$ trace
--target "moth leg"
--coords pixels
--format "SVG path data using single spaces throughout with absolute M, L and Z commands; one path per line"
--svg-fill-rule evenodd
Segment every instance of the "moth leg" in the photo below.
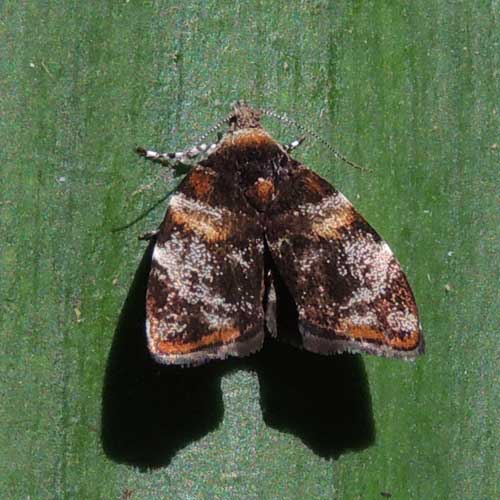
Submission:
M 288 144 L 284 144 L 283 146 L 286 151 L 289 152 L 293 151 L 295 149 L 300 145 L 302 144 L 306 137 L 305 136 L 301 136 Z
M 158 229 L 156 230 L 155 230 L 143 233 L 144 234 L 139 235 L 138 239 L 144 241 L 149 241 L 156 238 L 159 233 L 159 229 Z

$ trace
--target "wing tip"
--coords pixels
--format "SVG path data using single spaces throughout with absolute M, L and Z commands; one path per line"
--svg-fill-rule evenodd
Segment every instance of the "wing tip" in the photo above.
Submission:
M 425 353 L 425 342 L 421 331 L 415 332 L 418 336 L 418 342 L 416 346 L 410 349 L 398 348 L 392 347 L 391 345 L 360 340 L 336 338 L 328 338 L 322 337 L 314 333 L 317 328 L 311 328 L 301 323 L 300 328 L 303 341 L 303 348 L 314 353 L 330 355 L 333 354 L 338 354 L 346 352 L 354 354 L 368 354 L 387 358 L 400 359 L 413 362 L 416 358 Z

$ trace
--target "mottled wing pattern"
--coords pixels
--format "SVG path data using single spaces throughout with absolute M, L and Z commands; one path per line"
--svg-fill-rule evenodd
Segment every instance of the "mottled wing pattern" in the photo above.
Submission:
M 291 170 L 291 175 L 280 183 L 276 200 L 268 213 L 266 236 L 272 258 L 296 305 L 303 345 L 308 350 L 320 353 L 332 353 L 345 351 L 364 352 L 391 357 L 412 358 L 422 352 L 424 347 L 415 300 L 404 273 L 389 247 L 354 208 L 348 200 L 323 179 L 303 165 Z
M 257 351 L 263 343 L 264 314 L 262 307 L 264 291 L 263 232 L 255 212 L 238 194 L 232 174 L 218 172 L 209 166 L 200 164 L 188 174 L 171 200 L 154 249 L 147 293 L 147 332 L 150 351 L 159 362 L 170 364 L 200 364 L 212 359 L 222 359 L 230 355 L 241 356 Z

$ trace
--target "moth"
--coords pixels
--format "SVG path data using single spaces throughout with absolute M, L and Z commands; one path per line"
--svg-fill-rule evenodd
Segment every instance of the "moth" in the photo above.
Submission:
M 170 200 L 165 217 L 158 231 L 149 234 L 155 241 L 146 299 L 146 328 L 149 351 L 159 363 L 179 365 L 196 365 L 230 356 L 245 356 L 260 350 L 266 335 L 281 338 L 314 353 L 330 354 L 348 351 L 396 358 L 413 359 L 425 350 L 416 303 L 408 281 L 388 245 L 355 209 L 347 199 L 329 183 L 289 154 L 301 141 L 285 146 L 275 140 L 261 125 L 262 112 L 243 103 L 236 103 L 227 119 L 228 130 L 213 145 L 201 144 L 181 153 L 164 153 L 138 148 L 137 152 L 147 159 L 168 165 L 203 156 L 187 174 Z

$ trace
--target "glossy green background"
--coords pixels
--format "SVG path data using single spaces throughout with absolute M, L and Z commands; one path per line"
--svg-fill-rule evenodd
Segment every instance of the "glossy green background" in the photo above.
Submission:
M 499 498 L 499 404 L 498 297 L 499 266 L 498 131 L 499 65 L 498 2 L 263 1 L 142 1 L 6 1 L 1 4 L 0 111 L 0 256 L 1 386 L 0 497 L 9 499 L 90 498 L 268 498 L 381 498 L 382 491 L 398 499 Z M 405 268 L 420 306 L 429 351 L 415 363 L 364 357 L 319 357 L 271 344 L 259 355 L 191 370 L 161 369 L 148 360 L 141 332 L 147 253 L 135 235 L 156 226 L 163 217 L 165 202 L 122 231 L 173 188 L 179 179 L 162 179 L 155 168 L 136 159 L 132 149 L 139 144 L 166 150 L 183 148 L 228 111 L 228 105 L 237 98 L 284 112 L 317 131 L 352 159 L 374 170 L 364 175 L 335 160 L 324 147 L 309 139 L 295 156 L 335 183 L 388 241 Z M 271 121 L 269 128 L 285 143 L 297 133 Z

